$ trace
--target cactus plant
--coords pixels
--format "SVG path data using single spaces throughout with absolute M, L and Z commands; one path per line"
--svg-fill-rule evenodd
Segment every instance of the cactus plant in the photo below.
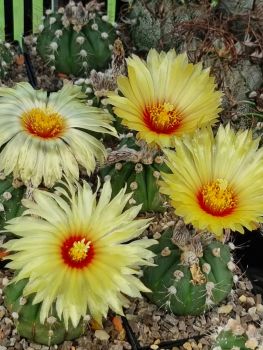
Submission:
M 14 54 L 9 43 L 3 42 L 1 39 L 0 41 L 0 79 L 3 79 L 7 73 L 8 71 L 9 66 L 10 68 L 12 61 L 13 63 L 13 58 Z
M 215 346 L 211 349 L 216 350 L 231 350 L 234 348 L 241 350 L 249 350 L 245 345 L 245 344 L 247 340 L 248 339 L 246 335 L 236 335 L 234 334 L 230 331 L 222 331 L 217 338 Z
M 50 345 L 59 344 L 66 340 L 71 340 L 80 336 L 84 331 L 84 320 L 75 329 L 70 322 L 67 331 L 63 321 L 59 320 L 55 311 L 52 312 L 44 324 L 40 323 L 39 313 L 41 304 L 40 303 L 34 304 L 33 300 L 34 298 L 34 294 L 27 297 L 23 297 L 23 289 L 27 283 L 27 279 L 23 279 L 16 283 L 12 283 L 5 287 L 4 292 L 5 297 L 4 301 L 6 306 L 11 313 L 12 316 L 15 321 L 18 333 L 22 336 L 34 342 L 50 346 Z
M 39 29 L 40 31 L 37 38 L 37 51 L 47 64 L 61 73 L 70 74 L 77 76 L 88 73 L 91 69 L 102 69 L 106 68 L 110 60 L 112 52 L 112 46 L 116 37 L 116 30 L 114 26 L 107 22 L 107 16 L 103 15 L 100 9 L 101 5 L 93 1 L 89 3 L 84 7 L 81 3 L 76 4 L 72 0 L 65 8 L 60 8 L 56 14 L 51 11 L 47 11 L 47 14 Z
M 127 14 L 128 20 L 131 26 L 130 31 L 133 44 L 137 47 L 139 51 L 147 51 L 151 48 L 159 48 L 160 42 L 162 40 L 163 45 L 162 49 L 167 49 L 172 36 L 168 34 L 173 32 L 174 22 L 174 6 L 172 0 L 158 2 L 157 0 L 151 1 L 148 0 L 144 2 L 134 0 L 132 3 Z M 161 7 L 163 11 L 159 11 Z M 165 42 L 163 42 L 164 38 Z
M 22 182 L 18 180 L 14 180 L 12 176 L 10 175 L 6 177 L 2 174 L 0 174 L 0 229 L 4 228 L 6 221 L 7 221 L 17 216 L 20 216 L 24 210 L 24 208 L 21 201 L 24 196 L 26 189 Z
M 147 51 L 153 48 L 160 50 L 167 50 L 173 48 L 178 49 L 180 45 L 185 41 L 182 35 L 178 33 L 178 27 L 181 23 L 190 21 L 197 18 L 204 16 L 204 7 L 199 4 L 189 3 L 181 1 L 167 0 L 148 0 L 144 1 L 138 0 L 134 0 L 130 2 L 125 21 L 129 24 L 129 33 L 130 33 L 133 45 L 140 51 Z
M 212 350 L 247 350 L 254 349 L 263 350 L 263 338 L 262 327 L 258 328 L 254 325 L 250 324 L 246 326 L 241 324 L 240 319 L 234 320 L 236 319 L 229 319 L 227 323 L 223 329 L 221 328 L 218 335 L 216 337 L 215 341 L 213 345 Z M 213 339 L 216 336 L 212 336 Z
M 158 244 L 151 249 L 156 255 L 154 262 L 157 266 L 155 267 L 146 267 L 142 279 L 145 284 L 153 292 L 146 295 L 152 302 L 178 315 L 198 315 L 220 302 L 230 293 L 233 282 L 233 268 L 234 264 L 231 259 L 231 255 L 228 246 L 214 240 L 212 236 L 207 234 L 203 235 L 199 234 L 192 235 L 186 227 L 182 220 L 179 220 L 175 226 L 174 229 L 170 228 L 162 234 Z
M 113 193 L 112 196 L 115 196 L 127 182 L 128 191 L 133 191 L 134 193 L 132 198 L 129 203 L 131 205 L 138 204 L 142 204 L 141 212 L 150 211 L 154 211 L 161 212 L 165 209 L 163 205 L 165 197 L 159 193 L 158 179 L 160 175 L 160 171 L 169 171 L 163 161 L 164 159 L 156 149 L 149 149 L 146 145 L 135 140 L 132 134 L 129 134 L 123 138 L 116 152 L 115 150 L 109 155 L 108 160 L 110 164 L 101 169 L 101 174 L 103 178 L 110 176 Z

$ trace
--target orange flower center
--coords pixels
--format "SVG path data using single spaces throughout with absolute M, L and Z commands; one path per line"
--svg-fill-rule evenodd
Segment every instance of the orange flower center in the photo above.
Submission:
M 45 139 L 56 138 L 60 136 L 66 128 L 65 121 L 62 116 L 58 113 L 48 108 L 43 109 L 41 108 L 34 108 L 30 110 L 23 113 L 21 117 L 23 128 L 31 134 Z
M 147 106 L 143 113 L 144 121 L 148 128 L 152 131 L 157 132 L 155 133 L 172 134 L 176 130 L 177 130 L 180 125 L 182 118 L 181 114 L 177 111 L 174 105 L 166 102 L 164 103 L 160 103 L 154 104 L 150 106 Z
M 211 215 L 221 217 L 229 215 L 233 212 L 237 205 L 237 200 L 235 195 L 232 189 L 228 185 L 227 180 L 222 179 L 218 179 L 203 186 L 199 192 L 197 196 L 200 207 L 206 212 Z
M 94 248 L 92 243 L 86 238 L 79 235 L 75 235 L 66 239 L 63 243 L 61 247 L 61 253 L 63 260 L 69 267 L 74 268 L 81 269 L 86 267 L 90 264 L 93 259 L 94 255 Z

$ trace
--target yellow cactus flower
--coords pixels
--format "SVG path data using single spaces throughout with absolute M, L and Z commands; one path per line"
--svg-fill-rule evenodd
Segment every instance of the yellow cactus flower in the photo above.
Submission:
M 176 151 L 166 149 L 165 153 L 168 159 L 167 164 L 171 170 L 171 174 L 162 174 L 161 186 L 160 191 L 170 196 L 172 205 L 178 215 L 183 217 L 186 223 L 190 223 L 198 229 L 207 230 L 220 237 L 223 233 L 223 229 L 229 229 L 243 233 L 245 227 L 249 230 L 255 229 L 258 222 L 262 222 L 263 208 L 263 149 L 257 149 L 260 140 L 253 140 L 251 131 L 246 131 L 235 133 L 229 125 L 225 127 L 221 126 L 214 138 L 211 128 L 204 128 L 195 132 L 193 136 L 186 135 L 176 142 Z
M 112 119 L 110 115 L 99 109 L 87 106 L 82 100 L 83 96 L 79 87 L 67 84 L 59 91 L 52 93 L 48 96 L 44 90 L 35 90 L 27 83 L 20 83 L 14 88 L 0 87 L 0 145 L 2 149 L 0 153 L 0 170 L 7 175 L 13 172 L 15 177 L 20 177 L 26 185 L 32 183 L 35 188 L 43 181 L 46 187 L 52 187 L 56 181 L 61 179 L 63 173 L 68 178 L 73 180 L 79 177 L 79 165 L 85 168 L 89 174 L 95 169 L 96 160 L 103 161 L 106 155 L 104 145 L 88 132 L 95 132 L 115 134 L 115 130 L 110 124 Z
M 189 64 L 187 58 L 186 54 L 176 55 L 175 51 L 171 50 L 167 53 L 163 52 L 159 53 L 154 49 L 151 49 L 148 54 L 146 62 L 135 55 L 127 59 L 128 73 L 128 77 L 122 76 L 118 78 L 118 88 L 122 95 L 110 94 L 108 100 L 114 106 L 114 111 L 118 117 L 122 118 L 122 123 L 131 129 L 138 131 L 137 137 L 142 139 L 151 144 L 156 144 L 162 147 L 174 147 L 174 139 L 184 133 L 193 132 L 196 128 L 214 124 L 217 120 L 222 93 L 215 90 L 214 78 L 209 76 L 209 69 L 203 70 L 201 63 L 197 64 Z
M 125 194 L 125 187 L 110 201 L 112 191 L 110 182 L 106 181 L 101 191 L 100 198 L 96 201 L 97 192 L 93 193 L 89 185 L 85 181 L 83 186 L 62 183 L 63 187 L 57 186 L 55 194 L 36 189 L 33 193 L 34 201 L 26 200 L 25 205 L 27 209 L 24 216 L 18 217 L 9 221 L 5 228 L 20 238 L 8 241 L 4 246 L 10 254 L 7 258 L 12 260 L 7 266 L 19 271 L 11 282 L 15 282 L 26 278 L 28 282 L 24 289 L 24 297 L 36 292 L 33 303 L 41 303 L 40 319 L 42 323 L 48 318 L 51 307 L 55 307 L 59 318 L 64 320 L 67 328 L 69 319 L 76 328 L 81 318 L 88 314 L 92 316 L 97 322 L 101 323 L 102 317 L 106 316 L 109 308 L 122 315 L 122 307 L 128 305 L 129 301 L 124 295 L 132 297 L 141 297 L 140 291 L 150 292 L 135 275 L 139 274 L 139 267 L 143 265 L 153 265 L 150 261 L 154 254 L 146 248 L 158 242 L 151 239 L 136 239 L 148 225 L 149 219 L 142 219 L 134 220 L 140 209 L 140 205 L 124 210 L 125 206 L 131 197 L 131 194 Z

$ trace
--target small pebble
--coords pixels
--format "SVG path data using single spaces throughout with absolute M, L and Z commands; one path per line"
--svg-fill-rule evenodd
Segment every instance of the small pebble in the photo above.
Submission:
M 259 320 L 259 317 L 256 311 L 257 311 L 257 308 L 254 306 L 248 309 L 248 313 L 251 317 L 253 321 L 255 321 Z
M 258 341 L 255 339 L 250 339 L 246 341 L 245 346 L 250 349 L 254 350 L 256 349 L 258 345 Z
M 153 238 L 157 240 L 161 238 L 161 233 L 159 232 L 155 232 L 153 236 Z
M 233 309 L 233 305 L 229 304 L 225 305 L 222 305 L 222 306 L 218 308 L 218 314 L 229 314 Z
M 178 329 L 181 331 L 185 331 L 186 330 L 186 326 L 184 321 L 179 321 Z
M 246 303 L 247 301 L 247 297 L 245 295 L 241 295 L 239 298 L 239 301 L 242 303 Z
M 4 319 L 4 323 L 7 325 L 12 325 L 13 323 L 13 322 L 10 318 L 6 317 Z
M 155 350 L 159 349 L 159 346 L 156 344 L 152 344 L 150 347 L 150 349 Z
M 2 285 L 5 286 L 9 283 L 9 279 L 6 277 L 5 276 L 2 280 Z
M 252 306 L 255 305 L 255 301 L 253 297 L 248 297 L 247 299 L 247 303 Z
M 38 350 L 42 349 L 42 346 L 39 344 L 34 343 L 30 343 L 29 346 L 36 350 Z
M 5 307 L 1 305 L 0 308 L 0 320 L 5 316 L 6 312 Z
M 256 311 L 259 316 L 263 317 L 263 305 L 261 304 L 257 304 L 256 307 Z
M 190 342 L 187 342 L 183 344 L 183 348 L 187 350 L 192 350 L 192 346 Z
M 105 341 L 109 340 L 110 336 L 105 330 L 96 330 L 95 333 L 95 337 L 99 339 L 99 340 L 103 340 Z

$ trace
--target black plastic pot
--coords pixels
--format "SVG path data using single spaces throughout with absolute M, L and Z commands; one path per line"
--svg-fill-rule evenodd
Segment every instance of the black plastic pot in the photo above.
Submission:
M 263 252 L 263 234 L 261 230 L 257 230 L 252 232 L 246 231 L 244 235 L 237 233 L 233 234 L 234 238 L 234 243 L 237 248 L 235 251 L 235 260 L 240 263 L 238 264 L 252 283 L 253 285 L 254 293 L 263 295 L 263 258 L 262 260 Z

